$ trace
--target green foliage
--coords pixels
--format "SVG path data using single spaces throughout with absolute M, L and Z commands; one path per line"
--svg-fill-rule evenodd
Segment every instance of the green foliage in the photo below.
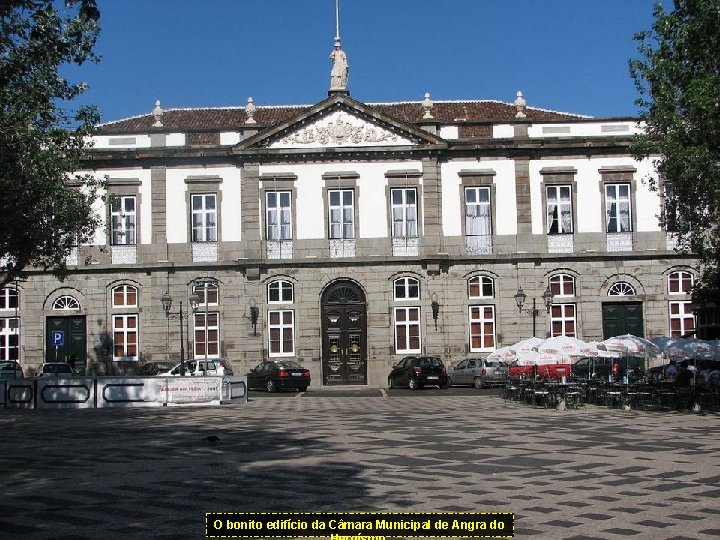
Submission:
M 720 5 L 717 0 L 675 0 L 674 10 L 667 13 L 659 3 L 654 7 L 654 22 L 651 29 L 635 35 L 641 59 L 630 60 L 630 70 L 640 95 L 636 102 L 641 109 L 641 119 L 646 125 L 645 135 L 637 136 L 631 150 L 637 159 L 651 157 L 655 162 L 659 177 L 650 179 L 652 186 L 665 196 L 665 205 L 661 224 L 678 235 L 680 251 L 697 254 L 702 266 L 701 286 L 693 292 L 695 299 L 720 292 L 719 272 L 720 256 L 720 56 Z
M 99 14 L 94 0 L 0 0 L 0 286 L 10 282 L 28 268 L 39 267 L 52 271 L 61 277 L 66 270 L 64 261 L 74 244 L 89 240 L 100 223 L 92 208 L 103 183 L 89 177 L 73 176 L 70 172 L 80 169 L 80 159 L 89 146 L 89 138 L 100 118 L 93 106 L 70 110 L 70 102 L 87 89 L 83 83 L 71 83 L 59 74 L 63 66 L 97 60 L 93 50 L 99 31 Z

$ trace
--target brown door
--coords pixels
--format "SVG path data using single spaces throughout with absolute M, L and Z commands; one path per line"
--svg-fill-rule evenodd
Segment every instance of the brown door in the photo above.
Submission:
M 323 381 L 325 385 L 354 385 L 367 384 L 367 356 L 366 352 L 367 330 L 365 297 L 361 289 L 353 282 L 339 282 L 330 286 L 323 295 L 322 302 L 323 364 Z

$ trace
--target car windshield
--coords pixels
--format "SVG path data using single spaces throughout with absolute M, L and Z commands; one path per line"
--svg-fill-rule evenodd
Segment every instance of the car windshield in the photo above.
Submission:
M 284 369 L 304 369 L 302 365 L 297 362 L 293 361 L 284 361 L 282 362 L 278 362 L 276 363 L 279 368 Z
M 426 366 L 441 367 L 443 366 L 442 362 L 439 358 L 435 357 L 432 357 L 428 358 L 421 358 L 419 362 L 420 366 Z
M 1 363 L 0 364 L 0 370 L 14 370 L 18 367 L 16 363 L 12 362 L 3 362 Z
M 72 373 L 71 367 L 67 364 L 48 364 L 43 367 L 43 373 Z
M 498 367 L 499 363 L 496 361 L 487 360 L 485 361 L 486 367 Z

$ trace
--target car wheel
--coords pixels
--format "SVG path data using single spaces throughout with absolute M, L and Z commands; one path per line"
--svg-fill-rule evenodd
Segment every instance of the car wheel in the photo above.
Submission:
M 420 386 L 416 379 L 412 379 L 412 377 L 409 381 L 408 386 L 409 384 L 409 389 L 413 391 L 417 390 Z
M 474 380 L 474 387 L 477 389 L 482 389 L 484 385 L 482 379 L 478 377 L 477 376 Z
M 302 386 L 304 387 L 299 387 L 299 391 L 302 392 L 308 391 L 307 390 L 307 386 Z
M 391 377 L 389 377 L 388 380 L 388 387 L 389 389 L 393 389 L 395 388 L 394 379 Z
M 448 388 L 452 386 L 453 382 L 452 378 L 448 376 L 445 385 L 442 387 L 447 388 Z
M 266 383 L 266 388 L 269 393 L 273 393 L 277 391 L 277 385 L 275 381 L 271 380 L 267 380 Z

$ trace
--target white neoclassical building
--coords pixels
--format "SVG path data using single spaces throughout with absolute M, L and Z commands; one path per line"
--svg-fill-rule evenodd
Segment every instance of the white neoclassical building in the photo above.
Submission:
M 339 77 L 324 100 L 305 106 L 260 106 L 251 101 L 238 108 L 162 109 L 159 102 L 151 113 L 104 124 L 85 162 L 86 171 L 107 179 L 113 202 L 97 209 L 106 220 L 92 244 L 78 246 L 65 282 L 37 270 L 0 294 L 0 356 L 19 359 L 28 368 L 56 358 L 99 372 L 121 363 L 180 359 L 181 324 L 166 316 L 161 299 L 166 294 L 184 311 L 182 341 L 187 358 L 228 358 L 239 375 L 265 358 L 294 358 L 313 371 L 313 385 L 383 385 L 391 364 L 411 353 L 435 354 L 450 362 L 469 354 L 483 355 L 525 337 L 566 335 L 592 341 L 624 333 L 646 336 L 686 334 L 695 328 L 688 290 L 695 278 L 694 261 L 674 253 L 672 237 L 658 226 L 662 197 L 649 189 L 647 179 L 653 172 L 651 161 L 634 161 L 627 148 L 638 127 L 635 118 L 594 118 L 527 106 L 520 93 L 515 102 L 422 100 L 398 103 L 362 103 L 352 98 Z M 517 304 L 519 288 L 526 299 L 520 311 Z

